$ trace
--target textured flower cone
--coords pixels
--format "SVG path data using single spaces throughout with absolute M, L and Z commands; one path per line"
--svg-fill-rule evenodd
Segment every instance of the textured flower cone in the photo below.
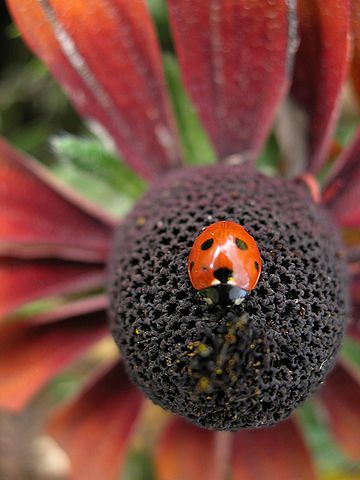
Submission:
M 139 0 L 7 0 L 21 34 L 62 85 L 80 114 L 106 131 L 124 162 L 149 183 L 149 190 L 126 219 L 115 217 L 106 207 L 64 185 L 39 164 L 0 141 L 0 311 L 0 406 L 15 411 L 25 407 L 47 382 L 108 335 L 106 281 L 110 295 L 111 328 L 122 355 L 108 358 L 86 387 L 52 414 L 47 429 L 70 456 L 73 480 L 118 480 L 135 432 L 146 430 L 143 392 L 155 402 L 181 416 L 169 416 L 154 444 L 155 480 L 222 480 L 230 476 L 234 480 L 315 480 L 314 462 L 295 416 L 281 422 L 325 381 L 316 398 L 335 440 L 349 459 L 360 459 L 360 381 L 353 362 L 341 358 L 331 373 L 347 322 L 354 341 L 359 341 L 360 283 L 360 131 L 336 159 L 329 155 L 343 87 L 351 66 L 355 84 L 359 85 L 360 1 L 299 0 L 297 10 L 292 0 L 167 0 L 167 5 L 176 58 L 188 98 L 179 79 L 171 100 L 166 89 L 161 53 L 147 2 Z M 264 266 L 259 282 L 240 307 L 207 306 L 190 283 L 186 267 L 192 242 L 205 226 L 224 218 L 241 223 L 257 241 Z M 255 171 L 255 162 L 273 125 L 274 117 L 288 90 L 289 94 L 276 129 L 283 172 L 303 179 L 296 181 L 264 177 Z M 201 163 L 197 134 L 201 132 L 217 166 L 196 169 L 185 166 L 186 160 Z M 18 310 L 35 300 L 53 300 L 61 300 L 39 314 L 22 317 Z M 114 176 L 126 191 L 128 176 L 123 165 Z M 274 425 L 270 428 L 243 429 L 233 434 L 201 429 L 227 430 Z M 354 42 L 352 66 L 350 40 Z
M 344 256 L 337 230 L 324 209 L 314 204 L 304 184 L 265 177 L 246 165 L 182 170 L 169 175 L 155 184 L 121 226 L 115 243 L 111 292 L 112 332 L 123 353 L 131 377 L 154 402 L 204 427 L 221 430 L 236 430 L 242 427 L 268 426 L 286 417 L 320 385 L 333 365 L 343 336 L 347 315 L 347 282 Z M 187 272 L 187 259 L 194 239 L 204 226 L 222 220 L 240 222 L 257 241 L 263 262 L 263 271 L 257 286 L 239 307 L 207 306 L 190 283 Z

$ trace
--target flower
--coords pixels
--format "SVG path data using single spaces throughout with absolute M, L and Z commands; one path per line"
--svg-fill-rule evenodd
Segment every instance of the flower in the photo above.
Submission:
M 287 332 L 294 357 L 304 353 L 307 362 L 294 365 L 288 357 L 288 380 L 280 380 L 287 412 L 276 411 L 266 425 L 285 417 L 303 399 L 290 393 L 300 367 L 306 364 L 305 379 L 296 390 L 314 391 L 333 363 L 344 329 L 346 279 L 341 272 L 345 262 L 332 221 L 344 232 L 353 306 L 348 332 L 358 341 L 359 278 L 360 133 L 335 161 L 328 157 L 335 125 L 340 109 L 340 96 L 350 68 L 350 32 L 353 44 L 352 71 L 356 87 L 359 76 L 358 52 L 359 42 L 359 2 L 302 0 L 296 13 L 293 1 L 168 0 L 169 17 L 185 85 L 216 151 L 221 166 L 189 170 L 182 169 L 181 150 L 162 72 L 161 57 L 148 9 L 142 0 L 74 0 L 9 0 L 9 6 L 23 37 L 61 83 L 81 115 L 105 128 L 128 165 L 153 186 L 120 227 L 113 216 L 66 187 L 40 164 L 10 147 L 3 139 L 0 144 L 0 194 L 2 214 L 0 229 L 0 312 L 2 319 L 0 360 L 0 406 L 20 410 L 47 381 L 107 335 L 106 310 L 108 299 L 102 292 L 114 229 L 118 229 L 111 266 L 112 329 L 124 353 L 132 378 L 159 403 L 162 395 L 167 406 L 197 422 L 200 395 L 190 409 L 186 384 L 178 388 L 182 409 L 167 397 L 171 371 L 166 364 L 158 375 L 165 388 L 146 377 L 146 369 L 154 373 L 151 363 L 142 364 L 143 375 L 136 377 L 136 367 L 140 359 L 135 330 L 124 332 L 131 321 L 131 301 L 138 300 L 145 318 L 146 303 L 154 308 L 155 300 L 140 297 L 162 290 L 160 310 L 169 303 L 166 275 L 171 272 L 171 262 L 158 266 L 159 254 L 149 259 L 149 249 L 166 245 L 162 222 L 183 212 L 183 222 L 195 231 L 198 226 L 196 197 L 211 217 L 239 212 L 223 196 L 215 205 L 206 203 L 220 187 L 237 184 L 243 174 L 252 187 L 235 193 L 234 201 L 243 200 L 257 186 L 262 188 L 247 217 L 253 230 L 262 210 L 270 219 L 269 198 L 276 198 L 277 212 L 284 212 L 278 227 L 284 235 L 287 218 L 298 224 L 298 229 L 290 227 L 292 245 L 301 246 L 306 234 L 319 259 L 320 270 L 306 247 L 302 255 L 311 269 L 310 291 L 320 290 L 320 306 L 303 298 L 305 307 L 312 306 L 308 321 L 314 321 L 314 308 L 340 308 L 335 323 L 324 325 L 327 318 L 320 317 L 316 342 L 309 341 L 312 334 L 290 324 Z M 222 478 L 228 468 L 234 479 L 257 478 L 316 478 L 311 458 L 295 417 L 271 427 L 229 434 L 203 430 L 186 422 L 180 417 L 172 417 L 161 431 L 154 450 L 157 479 Z M 122 362 L 115 361 L 98 374 L 79 396 L 53 414 L 48 428 L 72 459 L 73 479 L 117 478 L 133 434 L 142 417 L 144 397 L 129 381 Z M 360 385 L 354 367 L 341 359 L 318 394 L 337 442 L 350 458 L 359 459 Z M 263 180 L 252 166 L 270 130 L 275 113 L 288 90 L 294 60 L 292 87 L 277 129 L 287 154 L 284 172 L 301 180 Z M 72 294 L 71 301 L 18 322 L 8 321 L 30 300 Z M 148 351 L 155 356 L 163 347 L 167 352 L 174 341 L 191 359 L 200 345 L 182 344 L 181 324 L 157 346 L 152 337 Z M 150 259 L 155 272 L 166 274 L 161 288 L 145 276 Z M 251 395 L 243 401 L 264 413 L 279 397 L 267 398 L 268 408 Z M 284 304 L 281 289 L 267 305 L 276 315 Z M 178 221 L 168 240 L 173 243 L 179 234 L 192 232 Z M 252 304 L 254 314 L 265 307 L 265 296 L 258 295 Z M 227 332 L 229 345 L 244 337 L 239 332 Z M 141 238 L 141 230 L 150 218 L 157 224 Z M 173 202 L 174 191 L 187 194 L 182 204 Z M 175 301 L 166 315 L 172 322 L 178 307 Z M 179 252 L 184 257 L 187 238 L 179 239 Z M 267 352 L 256 345 L 260 366 Z M 208 380 L 196 377 L 203 391 L 207 393 Z M 304 117 L 304 131 L 294 117 L 294 111 Z M 323 280 L 322 273 L 330 271 L 335 282 Z M 189 299 L 183 277 L 177 280 Z M 209 196 L 192 190 L 208 187 Z M 265 250 L 267 265 L 271 266 L 270 249 Z M 294 309 L 299 298 L 293 297 L 288 306 Z M 297 50 L 296 17 L 301 43 Z M 127 287 L 126 297 L 115 286 Z M 281 278 L 279 284 L 288 290 L 289 285 Z M 299 333 L 304 343 L 293 343 Z M 125 277 L 119 265 L 131 274 Z M 261 425 L 257 415 L 252 425 Z M 334 218 L 330 222 L 324 206 Z M 267 358 L 273 367 L 275 356 Z M 285 259 L 292 268 L 295 260 Z

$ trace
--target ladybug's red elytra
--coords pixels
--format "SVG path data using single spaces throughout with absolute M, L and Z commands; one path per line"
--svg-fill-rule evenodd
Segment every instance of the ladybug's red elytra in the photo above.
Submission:
M 188 259 L 188 271 L 191 282 L 194 288 L 199 291 L 208 303 L 213 304 L 229 305 L 234 304 L 239 305 L 250 291 L 256 287 L 262 268 L 262 261 L 255 239 L 240 225 L 231 221 L 221 221 L 206 227 L 195 240 Z

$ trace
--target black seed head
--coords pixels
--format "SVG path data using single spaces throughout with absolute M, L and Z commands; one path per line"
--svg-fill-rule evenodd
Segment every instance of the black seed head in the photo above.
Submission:
M 347 313 L 347 281 L 338 234 L 325 211 L 313 203 L 305 188 L 299 184 L 262 176 L 246 166 L 217 166 L 211 168 L 185 169 L 166 176 L 153 186 L 119 228 L 115 243 L 110 285 L 112 333 L 121 350 L 132 380 L 156 403 L 204 427 L 221 430 L 236 430 L 242 427 L 255 427 L 272 424 L 286 417 L 313 392 L 317 389 L 332 367 L 342 339 Z M 204 217 L 209 224 L 226 219 L 239 223 L 256 239 L 263 261 L 263 272 L 257 286 L 239 306 L 207 305 L 190 283 L 187 270 L 187 259 L 197 233 L 205 226 Z

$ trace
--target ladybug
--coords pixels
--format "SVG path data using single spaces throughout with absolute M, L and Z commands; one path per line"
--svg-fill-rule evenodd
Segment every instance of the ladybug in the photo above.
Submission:
M 262 268 L 262 261 L 255 239 L 240 225 L 231 221 L 220 221 L 209 226 L 196 238 L 191 250 L 188 261 L 188 271 L 191 282 L 194 288 L 199 291 L 207 303 L 212 304 L 229 305 L 233 304 L 238 305 L 243 301 L 250 291 L 256 287 Z

